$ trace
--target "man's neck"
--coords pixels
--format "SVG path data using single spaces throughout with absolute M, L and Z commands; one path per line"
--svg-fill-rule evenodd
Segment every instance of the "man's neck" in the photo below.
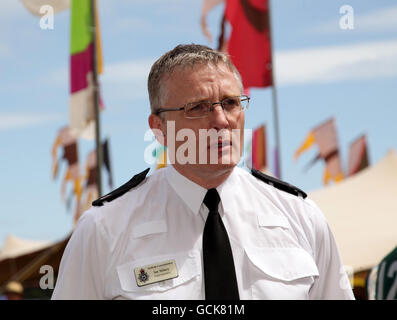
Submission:
M 186 165 L 180 165 L 174 164 L 173 166 L 176 171 L 191 181 L 197 184 L 206 189 L 216 188 L 224 182 L 230 175 L 233 171 L 234 167 L 221 170 L 214 171 L 190 170 L 186 170 Z

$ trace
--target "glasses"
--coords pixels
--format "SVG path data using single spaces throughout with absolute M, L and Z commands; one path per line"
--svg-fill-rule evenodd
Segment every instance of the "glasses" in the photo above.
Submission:
M 155 113 L 157 115 L 163 112 L 174 111 L 179 111 L 184 110 L 185 118 L 190 119 L 206 118 L 208 114 L 214 110 L 214 106 L 220 104 L 222 108 L 226 115 L 235 115 L 248 108 L 250 97 L 244 95 L 240 95 L 242 96 L 229 97 L 222 100 L 218 102 L 204 101 L 188 103 L 181 107 L 177 108 L 162 108 L 158 109 Z

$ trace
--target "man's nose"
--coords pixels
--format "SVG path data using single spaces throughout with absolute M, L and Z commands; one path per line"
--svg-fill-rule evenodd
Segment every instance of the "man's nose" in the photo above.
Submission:
M 209 114 L 211 128 L 214 128 L 218 130 L 228 127 L 229 123 L 227 117 L 227 116 L 221 104 L 220 103 L 212 106 L 212 107 Z

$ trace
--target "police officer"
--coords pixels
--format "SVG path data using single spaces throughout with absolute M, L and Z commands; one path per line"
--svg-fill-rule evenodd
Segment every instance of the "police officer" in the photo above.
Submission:
M 244 120 L 250 97 L 244 96 L 240 75 L 226 55 L 204 46 L 192 44 L 178 46 L 165 54 L 155 62 L 149 74 L 148 87 L 151 106 L 149 125 L 160 142 L 167 146 L 170 165 L 147 176 L 148 169 L 136 175 L 123 186 L 95 201 L 92 208 L 83 214 L 65 250 L 53 296 L 54 299 L 346 299 L 354 298 L 332 233 L 321 211 L 300 189 L 256 171 L 249 172 L 236 166 L 240 159 L 244 138 Z

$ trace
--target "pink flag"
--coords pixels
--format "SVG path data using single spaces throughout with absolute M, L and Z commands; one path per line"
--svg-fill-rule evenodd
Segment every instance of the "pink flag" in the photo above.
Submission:
M 367 167 L 368 167 L 369 163 L 368 158 L 366 137 L 367 136 L 363 135 L 361 136 L 351 143 L 349 152 L 348 175 L 349 176 L 353 175 Z

